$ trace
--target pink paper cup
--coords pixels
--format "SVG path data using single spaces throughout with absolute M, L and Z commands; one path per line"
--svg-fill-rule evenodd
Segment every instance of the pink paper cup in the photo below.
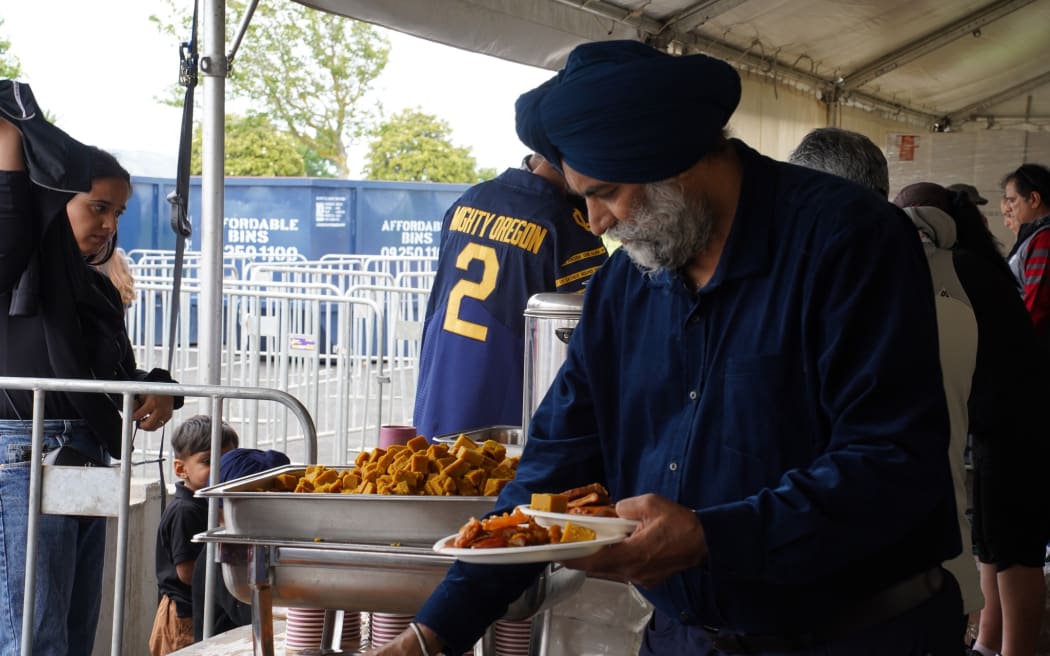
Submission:
M 418 434 L 415 427 L 411 426 L 387 425 L 382 425 L 379 431 L 379 447 L 385 449 L 393 445 L 404 445 Z

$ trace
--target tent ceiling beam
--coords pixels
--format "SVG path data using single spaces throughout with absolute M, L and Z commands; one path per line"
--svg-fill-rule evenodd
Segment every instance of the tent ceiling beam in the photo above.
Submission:
M 747 1 L 748 0 L 706 0 L 695 4 L 683 10 L 665 22 L 664 29 L 669 29 L 679 33 L 687 33 L 702 26 L 711 20 L 733 9 Z
M 909 107 L 901 103 L 885 99 L 873 94 L 852 90 L 845 94 L 836 93 L 834 81 L 809 71 L 784 62 L 774 55 L 764 56 L 754 53 L 751 48 L 744 49 L 697 31 L 682 32 L 676 29 L 666 29 L 670 24 L 657 21 L 638 11 L 632 11 L 603 0 L 555 0 L 561 4 L 571 6 L 577 10 L 622 23 L 638 30 L 649 44 L 674 52 L 673 43 L 720 57 L 737 66 L 743 66 L 775 78 L 780 77 L 793 80 L 817 92 L 822 92 L 825 101 L 850 100 L 895 115 L 906 114 L 922 122 L 932 125 L 941 115 Z
M 1050 83 L 1050 72 L 1046 72 L 1015 85 L 975 103 L 949 113 L 948 117 L 953 122 L 959 122 L 964 121 L 988 108 L 1025 94 L 1032 90 Z
M 1035 0 L 999 0 L 940 29 L 935 30 L 865 65 L 844 77 L 842 86 L 847 89 L 855 89 L 910 62 L 934 51 L 958 39 L 972 34 L 979 35 L 980 28 L 1022 8 Z
M 605 18 L 627 25 L 647 34 L 653 35 L 659 33 L 663 28 L 665 24 L 648 16 L 641 10 L 631 10 L 603 0 L 555 0 L 558 4 L 566 5 L 579 11 Z
M 790 65 L 775 57 L 763 57 L 728 43 L 694 32 L 679 37 L 679 41 L 689 47 L 717 56 L 737 65 L 742 63 L 755 70 L 773 77 L 780 77 L 793 80 L 815 91 L 821 92 L 821 98 L 827 102 L 850 101 L 896 115 L 906 114 L 925 124 L 932 125 L 940 116 L 934 113 L 913 108 L 902 103 L 886 99 L 873 94 L 853 90 L 842 94 L 833 81 L 803 69 Z

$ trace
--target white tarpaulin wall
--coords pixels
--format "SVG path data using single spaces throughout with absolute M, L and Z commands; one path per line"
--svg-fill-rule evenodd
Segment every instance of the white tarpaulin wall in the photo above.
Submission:
M 827 125 L 827 107 L 812 94 L 789 87 L 778 87 L 765 78 L 745 73 L 742 77 L 743 91 L 740 104 L 729 123 L 731 133 L 766 155 L 785 160 L 807 132 L 816 127 Z M 879 114 L 855 108 L 843 108 L 838 117 L 838 123 L 841 127 L 863 133 L 880 145 L 885 143 L 887 135 L 892 133 L 922 131 L 921 127 L 905 121 L 896 121 Z

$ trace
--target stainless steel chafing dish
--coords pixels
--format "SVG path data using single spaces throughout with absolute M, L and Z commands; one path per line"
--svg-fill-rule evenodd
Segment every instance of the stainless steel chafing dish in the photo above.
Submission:
M 436 443 L 453 444 L 460 435 L 464 435 L 474 441 L 480 443 L 490 439 L 507 447 L 507 456 L 520 456 L 524 443 L 524 435 L 522 427 L 509 425 L 492 426 L 436 436 L 432 439 Z
M 222 499 L 225 526 L 197 536 L 197 541 L 218 543 L 223 580 L 233 596 L 252 605 L 256 653 L 273 655 L 272 605 L 407 614 L 416 614 L 443 578 L 455 559 L 432 552 L 432 543 L 455 532 L 471 516 L 480 517 L 493 509 L 496 497 L 449 497 L 271 492 L 276 475 L 305 473 L 305 465 L 288 465 L 199 490 L 197 495 Z M 504 619 L 523 620 L 573 594 L 584 582 L 582 572 L 552 567 L 508 609 Z M 493 439 L 514 448 L 521 438 L 520 427 L 498 426 L 466 432 L 475 442 Z
M 370 611 L 405 614 L 416 614 L 441 580 L 455 559 L 420 547 L 400 547 L 255 538 L 235 536 L 218 529 L 196 537 L 200 541 L 221 543 L 220 554 L 224 581 L 232 594 L 244 603 L 252 603 L 250 547 L 267 546 L 268 584 L 272 603 L 279 606 Z M 518 620 L 530 617 L 541 609 L 572 594 L 583 583 L 584 573 L 559 568 L 546 573 L 508 609 L 504 619 Z
M 440 538 L 456 532 L 471 516 L 479 517 L 493 509 L 496 497 L 449 497 L 277 492 L 267 491 L 279 474 L 304 474 L 304 465 L 288 465 L 199 490 L 196 495 L 222 499 L 225 526 L 227 535 L 270 539 L 323 540 L 367 544 L 403 544 L 429 547 Z

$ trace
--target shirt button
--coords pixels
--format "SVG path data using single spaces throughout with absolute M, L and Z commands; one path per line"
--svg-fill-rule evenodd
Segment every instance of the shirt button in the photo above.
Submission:
M 698 393 L 694 390 L 693 390 L 689 392 L 689 396 L 690 400 L 694 400 L 695 401 L 698 397 Z
M 671 462 L 669 465 L 669 469 L 673 472 L 677 470 L 678 466 L 679 465 L 675 462 Z

